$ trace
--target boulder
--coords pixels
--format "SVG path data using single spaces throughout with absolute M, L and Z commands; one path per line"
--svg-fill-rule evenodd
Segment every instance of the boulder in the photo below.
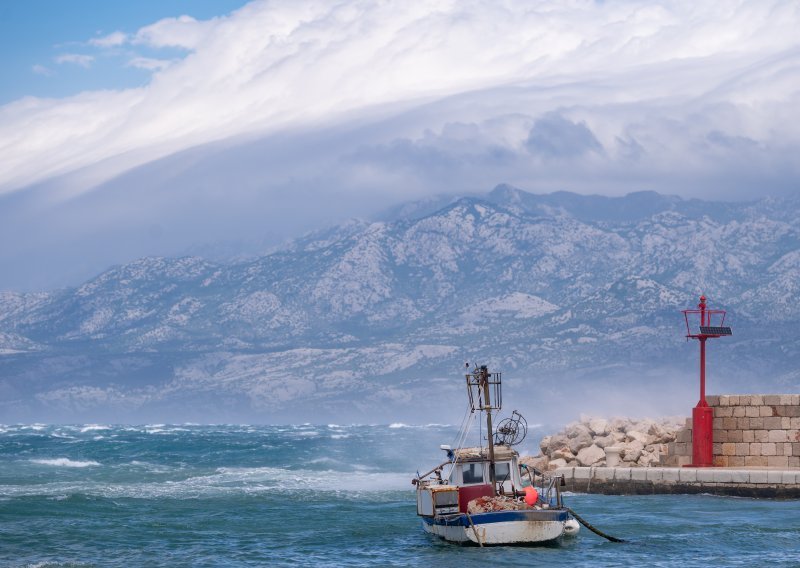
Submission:
M 632 431 L 636 431 L 638 428 L 638 423 L 634 421 L 628 421 L 624 427 L 624 431 L 627 433 Z
M 630 463 L 636 463 L 642 454 L 642 450 L 628 447 L 627 447 L 621 452 L 620 456 L 623 462 Z
M 654 438 L 654 443 L 668 443 L 674 441 L 676 436 L 676 429 L 669 430 L 664 424 L 653 424 L 650 428 L 647 433 Z
M 641 442 L 643 446 L 653 442 L 647 435 L 640 431 L 634 430 L 630 430 L 626 433 L 628 441 L 633 441 L 635 440 Z
M 592 466 L 605 459 L 605 454 L 604 450 L 595 445 L 590 446 L 582 449 L 577 453 L 577 461 L 582 466 Z
M 592 437 L 587 430 L 586 432 L 581 432 L 576 436 L 569 440 L 569 448 L 572 453 L 577 455 L 580 450 L 588 447 L 592 445 L 593 441 Z
M 630 422 L 621 418 L 613 418 L 608 426 L 610 432 L 624 432 L 626 428 Z
M 547 454 L 549 450 L 548 448 L 551 440 L 552 436 L 547 436 L 543 437 L 539 444 L 540 450 L 543 454 Z
M 596 418 L 588 421 L 588 427 L 591 432 L 596 436 L 605 436 L 608 432 L 609 423 L 607 420 L 600 418 Z
M 547 456 L 541 454 L 533 457 L 527 456 L 520 458 L 520 463 L 536 469 L 540 471 L 545 471 L 548 469 L 550 460 Z
M 684 426 L 684 420 L 675 418 L 656 421 L 651 419 L 633 420 L 616 417 L 610 420 L 595 417 L 581 416 L 581 421 L 571 423 L 560 432 L 543 438 L 539 444 L 543 455 L 537 457 L 542 465 L 536 465 L 538 469 L 561 467 L 569 467 L 581 465 L 601 465 L 605 462 L 604 449 L 612 446 L 620 448 L 621 463 L 628 467 L 657 465 L 660 456 L 667 454 L 666 444 L 674 440 L 678 430 Z
M 570 449 L 565 447 L 554 451 L 549 456 L 554 459 L 563 459 L 568 461 L 575 459 L 575 455 Z
M 602 437 L 598 437 L 594 439 L 594 444 L 601 448 L 604 448 L 615 445 L 618 441 L 614 436 L 610 434 Z
M 552 452 L 565 447 L 569 447 L 569 439 L 565 435 L 561 434 L 555 434 L 557 435 L 550 436 L 548 442 L 546 454 L 552 454 Z
M 632 430 L 638 431 L 644 433 L 648 432 L 648 431 L 654 423 L 654 421 L 650 419 L 645 419 L 632 423 Z
M 591 437 L 591 432 L 587 426 L 581 423 L 573 422 L 568 425 L 566 429 L 566 436 L 571 439 L 581 436 L 587 436 Z
M 643 451 L 645 446 L 643 443 L 637 440 L 635 440 L 626 444 L 625 447 L 629 449 Z
M 658 465 L 659 461 L 659 457 L 656 453 L 642 452 L 641 456 L 637 459 L 637 464 L 642 467 L 649 467 L 653 465 Z

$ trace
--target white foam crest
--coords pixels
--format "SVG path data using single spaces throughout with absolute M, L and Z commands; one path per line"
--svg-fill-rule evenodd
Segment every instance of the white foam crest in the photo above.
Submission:
M 76 562 L 70 561 L 64 562 L 52 560 L 43 561 L 34 563 L 29 563 L 24 565 L 25 568 L 58 568 L 62 567 L 69 568 L 78 568 L 95 566 L 91 563 Z
M 340 460 L 334 458 L 328 457 L 320 457 L 304 461 L 307 464 L 317 466 L 322 465 L 326 465 L 330 468 L 347 466 L 346 464 Z
M 89 424 L 84 426 L 80 430 L 80 432 L 83 433 L 95 431 L 110 430 L 112 427 L 105 425 L 93 424 Z
M 55 431 L 50 434 L 50 435 L 55 438 L 73 440 L 76 439 L 72 436 L 64 433 L 60 431 Z
M 82 461 L 61 457 L 62 458 L 42 459 L 34 459 L 28 460 L 32 463 L 43 465 L 60 467 L 81 468 L 96 466 L 100 466 L 100 463 L 92 460 Z
M 121 469 L 128 467 L 143 469 L 148 472 L 160 474 L 165 473 L 171 473 L 177 470 L 184 469 L 181 467 L 177 467 L 163 464 L 159 464 L 145 461 L 134 460 L 128 463 L 115 466 L 116 468 Z
M 400 422 L 395 423 L 391 423 L 388 427 L 391 429 L 408 428 L 417 429 L 440 428 L 450 428 L 454 426 L 449 424 L 435 423 L 430 423 L 422 425 L 420 424 L 408 424 Z

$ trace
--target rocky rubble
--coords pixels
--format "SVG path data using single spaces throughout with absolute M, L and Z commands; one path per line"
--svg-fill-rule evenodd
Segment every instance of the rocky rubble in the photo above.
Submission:
M 568 424 L 563 431 L 543 438 L 540 443 L 541 454 L 525 461 L 541 470 L 551 470 L 561 467 L 586 466 L 606 466 L 606 448 L 617 448 L 619 452 L 619 467 L 646 467 L 659 465 L 660 457 L 667 452 L 666 444 L 675 440 L 677 431 L 684 426 L 685 418 L 643 419 L 614 418 L 610 420 L 582 416 L 580 421 Z

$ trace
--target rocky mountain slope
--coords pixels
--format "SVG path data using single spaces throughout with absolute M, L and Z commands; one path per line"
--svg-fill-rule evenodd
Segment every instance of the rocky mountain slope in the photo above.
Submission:
M 735 336 L 714 342 L 711 355 L 718 388 L 764 390 L 775 384 L 783 390 L 799 384 L 800 202 L 768 198 L 754 203 L 712 203 L 646 193 L 611 198 L 560 193 L 537 196 L 503 185 L 485 196 L 441 201 L 432 212 L 430 203 L 398 208 L 378 222 L 356 221 L 301 238 L 275 253 L 244 262 L 221 263 L 195 258 L 146 258 L 110 269 L 77 288 L 33 294 L 0 291 L 0 421 L 87 419 L 260 420 L 378 420 L 397 415 L 438 422 L 452 419 L 463 411 L 460 371 L 464 361 L 483 361 L 505 372 L 508 397 L 516 390 L 547 419 L 557 419 L 557 406 L 569 401 L 588 411 L 600 392 L 617 389 L 618 397 L 695 403 L 696 346 L 685 344 L 682 309 L 693 307 L 704 292 L 713 307 L 728 309 Z

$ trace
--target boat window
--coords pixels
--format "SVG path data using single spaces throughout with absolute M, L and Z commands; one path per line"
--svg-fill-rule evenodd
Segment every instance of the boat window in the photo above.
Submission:
M 510 464 L 507 462 L 495 463 L 495 478 L 497 482 L 501 482 L 510 481 Z
M 483 463 L 470 463 L 463 465 L 462 474 L 463 484 L 483 483 Z

